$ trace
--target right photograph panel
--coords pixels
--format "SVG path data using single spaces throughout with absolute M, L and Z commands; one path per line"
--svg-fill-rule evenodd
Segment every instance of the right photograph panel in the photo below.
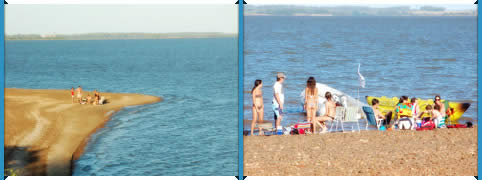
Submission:
M 376 175 L 451 175 L 477 176 L 477 5 L 467 1 L 455 1 L 450 4 L 359 4 L 355 5 L 341 4 L 245 4 L 244 91 L 244 176 L 268 176 L 313 175 L 317 176 Z

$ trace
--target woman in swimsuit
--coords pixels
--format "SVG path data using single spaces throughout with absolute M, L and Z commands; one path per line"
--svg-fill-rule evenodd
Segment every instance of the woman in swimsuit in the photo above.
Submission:
M 316 81 L 314 77 L 309 77 L 308 81 L 307 79 L 307 84 L 305 90 L 305 98 L 304 109 L 306 110 L 307 114 L 307 119 L 309 123 L 313 123 L 316 116 L 317 105 L 318 99 L 318 90 L 316 87 Z
M 262 89 L 261 91 L 262 85 L 262 80 L 257 79 L 254 83 L 254 86 L 251 92 L 252 96 L 253 104 L 252 110 L 253 116 L 253 118 L 251 126 L 251 135 L 253 135 L 255 126 L 258 118 L 261 123 L 263 121 L 264 113 L 264 107 L 262 93 Z M 262 134 L 261 128 L 259 129 L 260 134 Z
M 71 91 L 72 103 L 74 103 L 74 89 L 72 86 Z
M 448 118 L 447 115 L 446 110 L 447 110 L 444 103 L 441 102 L 441 98 L 440 95 L 436 95 L 434 99 L 434 101 L 435 105 L 436 105 L 440 106 L 440 110 L 439 111 L 441 115 L 441 117 L 443 120 L 444 123 L 447 118 Z
M 322 133 L 323 133 L 327 132 L 327 128 L 325 124 L 325 121 L 329 120 L 332 121 L 334 120 L 334 117 L 336 113 L 336 103 L 332 100 L 332 96 L 330 92 L 326 92 L 325 95 L 326 100 L 328 100 L 325 103 L 325 114 L 317 119 L 316 123 L 323 128 Z M 320 121 L 321 123 L 321 124 L 319 123 Z
M 445 119 L 442 113 L 442 107 L 440 105 L 436 104 L 434 106 L 433 114 L 432 118 L 435 124 L 435 128 L 445 128 Z

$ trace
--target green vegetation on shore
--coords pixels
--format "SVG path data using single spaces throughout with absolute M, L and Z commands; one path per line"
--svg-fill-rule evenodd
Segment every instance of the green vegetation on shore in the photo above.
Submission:
M 286 5 L 261 5 L 257 6 L 246 6 L 245 15 L 278 16 L 477 16 L 477 9 L 467 10 L 447 10 L 443 7 L 429 6 L 422 6 L 418 8 L 412 8 L 409 6 L 399 6 L 378 8 L 363 6 L 336 6 L 332 7 L 314 6 Z
M 169 39 L 192 38 L 217 38 L 232 37 L 236 37 L 236 34 L 209 32 L 204 33 L 198 32 L 187 32 L 183 33 L 97 33 L 75 34 L 68 35 L 62 34 L 48 34 L 44 35 L 38 34 L 26 34 L 6 35 L 4 40 L 103 40 L 126 39 Z

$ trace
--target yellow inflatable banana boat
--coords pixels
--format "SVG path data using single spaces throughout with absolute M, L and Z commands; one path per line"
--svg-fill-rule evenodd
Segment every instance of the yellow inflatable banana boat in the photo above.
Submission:
M 470 106 L 470 103 L 451 102 L 443 99 L 440 101 L 445 104 L 445 107 L 449 107 L 450 108 L 446 108 L 446 113 L 449 117 L 450 124 L 458 124 L 457 120 L 461 117 Z M 384 115 L 390 111 L 394 112 L 395 108 L 399 101 L 399 97 L 395 97 L 389 98 L 384 96 L 380 97 L 366 96 L 366 100 L 369 105 L 372 105 L 372 100 L 376 98 L 377 99 L 379 100 L 379 107 L 382 112 Z M 420 110 L 421 111 L 425 110 L 425 107 L 430 104 L 430 105 L 434 106 L 434 103 L 433 99 L 422 99 L 418 98 L 418 103 Z M 394 118 L 396 113 L 392 113 L 392 119 Z

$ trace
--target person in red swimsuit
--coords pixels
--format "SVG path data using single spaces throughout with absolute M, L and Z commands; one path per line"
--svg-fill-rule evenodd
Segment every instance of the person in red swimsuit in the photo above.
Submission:
M 71 91 L 72 103 L 74 103 L 74 89 L 72 86 Z

